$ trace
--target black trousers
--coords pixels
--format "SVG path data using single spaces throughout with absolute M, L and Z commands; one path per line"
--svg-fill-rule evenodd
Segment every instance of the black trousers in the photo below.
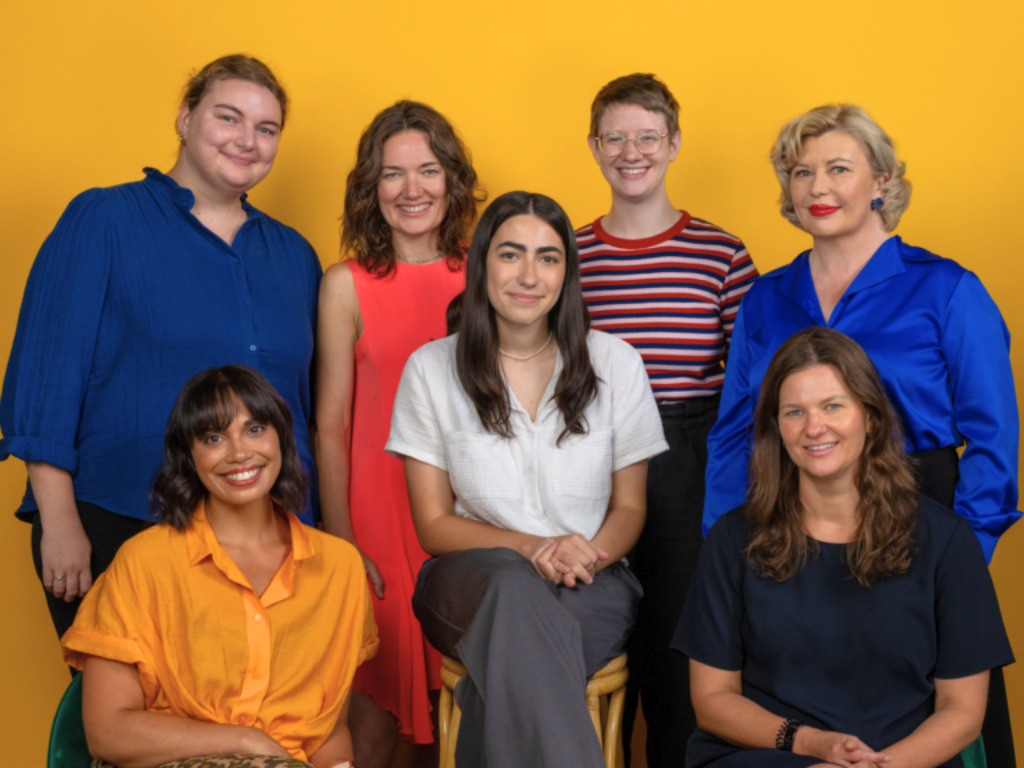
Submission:
M 1016 768 L 1012 729 L 1002 667 L 991 669 L 988 705 L 982 731 L 988 768 Z M 958 456 L 955 447 L 919 452 L 912 455 L 916 462 L 916 471 L 921 493 L 951 509 L 954 505 L 956 485 L 959 479 Z
M 639 699 L 642 699 L 647 730 L 646 753 L 649 768 L 676 768 L 685 764 L 686 744 L 697 723 L 689 693 L 689 659 L 669 647 L 696 567 L 703 539 L 701 532 L 708 433 L 716 421 L 720 399 L 718 395 L 658 405 L 669 451 L 651 459 L 648 467 L 647 516 L 644 530 L 628 560 L 644 591 L 634 630 L 627 646 L 630 673 L 623 722 L 623 739 L 627 767 L 631 757 L 630 743 Z
M 88 502 L 76 501 L 78 512 L 86 534 L 92 546 L 91 561 L 92 576 L 94 580 L 109 566 L 121 545 L 128 539 L 148 527 L 149 522 L 114 514 Z M 73 623 L 82 598 L 69 602 L 56 598 L 44 589 L 52 621 L 59 637 L 63 636 Z M 37 575 L 42 582 L 42 567 L 41 544 L 43 529 L 40 515 L 37 511 L 33 516 L 31 545 Z

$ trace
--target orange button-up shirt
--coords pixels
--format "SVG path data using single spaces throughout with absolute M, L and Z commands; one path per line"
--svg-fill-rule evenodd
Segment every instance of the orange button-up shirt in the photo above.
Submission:
M 217 541 L 201 506 L 185 531 L 158 524 L 127 541 L 84 599 L 74 624 L 62 640 L 66 662 L 81 669 L 88 654 L 137 666 L 148 709 L 207 722 L 256 726 L 275 739 L 296 758 L 306 761 L 330 735 L 349 692 L 356 667 L 375 654 L 379 643 L 363 565 L 354 546 L 304 525 L 288 513 L 293 549 L 261 597 L 254 592 L 246 577 Z

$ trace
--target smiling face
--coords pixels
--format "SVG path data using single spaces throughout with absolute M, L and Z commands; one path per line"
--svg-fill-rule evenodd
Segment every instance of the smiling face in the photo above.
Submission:
M 207 91 L 195 108 L 191 110 L 183 104 L 179 113 L 178 130 L 184 140 L 178 165 L 185 168 L 190 183 L 200 183 L 211 196 L 238 196 L 255 186 L 269 173 L 277 153 L 280 134 L 281 110 L 278 100 L 267 88 L 243 80 L 229 79 L 215 82 Z
M 228 427 L 222 430 L 210 430 L 193 441 L 192 458 L 199 479 L 209 493 L 208 506 L 237 508 L 256 503 L 266 503 L 281 471 L 282 457 L 278 433 L 272 426 L 254 420 L 247 408 L 235 399 L 233 406 L 235 415 Z
M 497 230 L 491 240 L 486 258 L 488 299 L 494 310 L 500 333 L 511 326 L 528 327 L 540 324 L 547 333 L 547 316 L 560 297 L 566 269 L 565 246 L 557 232 L 541 218 L 531 215 L 520 215 L 508 218 Z
M 854 483 L 869 428 L 867 415 L 862 405 L 848 389 L 833 366 L 819 364 L 792 374 L 783 381 L 779 394 L 778 423 L 782 441 L 788 454 L 799 470 L 801 482 L 828 481 L 831 485 L 837 481 Z
M 675 160 L 680 148 L 681 136 L 677 133 L 664 138 L 658 150 L 651 154 L 643 154 L 638 150 L 635 140 L 626 142 L 621 154 L 609 158 L 599 148 L 597 138 L 592 136 L 588 140 L 593 155 L 610 186 L 614 197 L 636 203 L 664 194 L 666 174 L 670 163 Z M 616 133 L 628 137 L 636 137 L 639 132 L 654 131 L 661 135 L 669 132 L 665 116 L 657 112 L 650 111 L 638 105 L 626 103 L 613 103 L 607 107 L 599 122 L 599 135 L 604 136 L 610 133 Z
M 382 214 L 391 228 L 393 240 L 412 239 L 431 237 L 436 239 L 448 207 L 445 170 L 431 148 L 429 137 L 421 131 L 408 131 L 391 136 L 383 143 L 381 176 L 377 186 L 378 203 Z M 395 245 L 401 253 L 400 242 Z
M 796 215 L 802 227 L 816 238 L 828 239 L 859 234 L 867 228 L 879 228 L 884 232 L 881 216 L 871 210 L 871 201 L 882 195 L 882 186 L 889 177 L 876 178 L 861 144 L 849 134 L 834 131 L 804 141 L 802 154 L 797 164 L 790 172 L 789 184 Z

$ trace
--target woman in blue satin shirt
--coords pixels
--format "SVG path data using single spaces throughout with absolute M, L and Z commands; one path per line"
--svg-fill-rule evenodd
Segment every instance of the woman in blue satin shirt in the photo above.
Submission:
M 776 349 L 795 332 L 812 325 L 829 326 L 852 337 L 866 350 L 879 372 L 887 394 L 903 418 L 908 453 L 915 455 L 922 492 L 956 511 L 970 523 L 990 561 L 999 537 L 1019 518 L 1017 480 L 1019 425 L 1009 351 L 1009 334 L 998 309 L 977 277 L 956 263 L 890 235 L 909 204 L 911 188 L 888 135 L 859 106 L 837 105 L 817 108 L 789 122 L 780 133 L 771 156 L 781 187 L 782 216 L 813 237 L 813 247 L 787 266 L 762 276 L 744 297 L 734 329 L 718 421 L 709 436 L 704 515 L 704 534 L 717 518 L 745 502 L 752 416 L 762 379 Z M 1005 744 L 989 743 L 989 765 L 996 749 L 1012 762 L 1013 750 L 1007 715 Z M 986 721 L 985 741 L 1001 742 Z M 989 717 L 998 717 L 999 706 L 993 701 Z M 966 445 L 958 461 L 957 448 Z
M 147 167 L 144 180 L 83 193 L 72 201 L 39 252 L 29 277 L 0 402 L 0 460 L 14 455 L 27 463 L 30 485 L 17 515 L 33 524 L 33 555 L 58 635 L 71 626 L 80 598 L 109 564 L 120 544 L 147 524 L 149 484 L 159 466 L 166 423 L 179 388 L 199 370 L 238 362 L 262 372 L 287 402 L 294 418 L 297 446 L 306 472 L 315 478 L 308 427 L 311 420 L 310 379 L 320 264 L 311 246 L 298 233 L 254 209 L 244 195 L 271 171 L 287 112 L 287 95 L 266 64 L 235 54 L 213 61 L 187 83 L 176 123 L 181 151 L 167 175 Z M 307 507 L 302 519 L 311 524 L 313 511 Z

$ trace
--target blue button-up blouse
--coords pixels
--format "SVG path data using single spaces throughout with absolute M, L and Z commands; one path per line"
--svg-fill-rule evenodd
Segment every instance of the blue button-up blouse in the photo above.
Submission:
M 260 212 L 242 198 L 248 217 L 230 247 L 192 215 L 193 194 L 166 175 L 148 167 L 142 181 L 84 192 L 72 201 L 39 252 L 30 273 L 0 400 L 0 461 L 11 455 L 64 468 L 72 474 L 76 498 L 123 516 L 144 519 L 149 515 L 148 490 L 160 462 L 167 420 L 179 390 L 192 375 L 206 368 L 238 363 L 259 370 L 284 398 L 292 412 L 298 449 L 305 470 L 316 479 L 308 425 L 312 418 L 310 382 L 318 288 L 322 270 L 313 248 L 295 231 Z M 29 487 L 18 514 L 38 508 Z M 301 517 L 312 523 L 311 505 Z
M 826 323 L 811 278 L 808 250 L 790 264 L 761 277 L 744 298 L 734 329 L 718 420 L 709 436 L 703 528 L 705 535 L 716 518 L 745 502 L 753 411 L 764 375 L 776 350 L 790 335 L 813 325 L 828 326 L 849 335 L 865 349 L 878 370 L 887 395 L 903 418 L 908 453 L 967 444 L 961 458 L 955 510 L 970 523 L 990 561 L 999 536 L 1019 518 L 1017 481 L 1019 422 L 1009 351 L 1009 333 L 999 311 L 979 279 L 960 265 L 892 237 L 877 250 L 844 294 Z

